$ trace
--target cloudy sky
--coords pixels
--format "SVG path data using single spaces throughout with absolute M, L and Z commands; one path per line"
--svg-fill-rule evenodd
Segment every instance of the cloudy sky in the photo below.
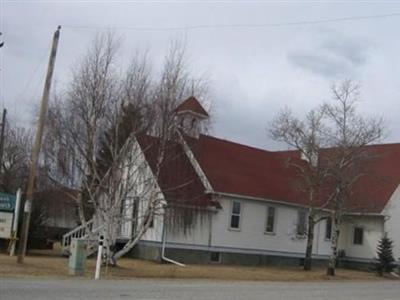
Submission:
M 8 109 L 10 118 L 21 125 L 31 126 L 40 97 L 52 33 L 58 24 L 63 25 L 55 73 L 55 86 L 62 89 L 68 80 L 72 69 L 91 41 L 100 27 L 113 27 L 118 35 L 123 36 L 122 60 L 127 62 L 135 49 L 149 49 L 156 69 L 173 39 L 186 39 L 188 60 L 193 72 L 209 78 L 213 105 L 213 135 L 238 142 L 269 149 L 280 147 L 269 139 L 266 130 L 268 123 L 282 107 L 288 106 L 300 116 L 323 101 L 331 100 L 330 89 L 332 83 L 348 78 L 359 82 L 362 88 L 359 109 L 363 114 L 384 116 L 389 130 L 387 142 L 400 142 L 400 16 L 297 25 L 208 28 L 189 30 L 144 31 L 128 29 L 134 27 L 157 27 L 164 28 L 206 25 L 247 24 L 284 24 L 297 22 L 400 13 L 400 2 L 390 1 L 224 1 L 182 2 L 152 1 L 147 2 L 125 1 L 2 1 L 0 5 L 0 29 L 5 45 L 0 51 L 0 103 Z M 93 27 L 98 29 L 88 29 L 75 27 Z

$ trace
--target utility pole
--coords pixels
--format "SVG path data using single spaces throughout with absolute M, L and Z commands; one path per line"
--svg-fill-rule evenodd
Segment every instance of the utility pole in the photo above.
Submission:
M 42 97 L 39 117 L 32 154 L 29 174 L 27 187 L 26 198 L 24 208 L 23 221 L 21 235 L 18 251 L 17 263 L 23 263 L 26 252 L 32 206 L 35 180 L 42 139 L 43 129 L 46 116 L 47 108 L 49 97 L 52 78 L 55 62 L 61 26 L 58 27 L 53 36 L 52 48 L 51 50 L 43 93 Z
M 3 160 L 4 141 L 4 135 L 6 123 L 6 118 L 7 110 L 5 109 L 4 108 L 3 113 L 1 127 L 0 144 L 0 173 L 2 172 Z
M 10 256 L 14 256 L 15 254 L 15 250 L 16 246 L 18 229 L 19 215 L 20 211 L 21 195 L 21 190 L 19 187 L 16 194 L 16 203 L 14 213 L 14 218 L 12 226 L 12 237 L 11 235 L 12 240 L 11 241 Z

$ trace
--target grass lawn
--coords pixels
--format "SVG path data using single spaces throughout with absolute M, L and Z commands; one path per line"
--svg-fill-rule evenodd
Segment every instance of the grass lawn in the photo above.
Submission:
M 144 278 L 173 278 L 196 279 L 239 280 L 274 281 L 312 281 L 335 280 L 379 280 L 380 278 L 371 273 L 359 271 L 340 269 L 337 270 L 337 276 L 332 278 L 325 275 L 325 269 L 317 268 L 311 271 L 305 272 L 300 268 L 292 267 L 255 267 L 212 265 L 189 265 L 184 268 L 169 264 L 163 264 L 135 259 L 127 258 L 119 259 L 117 267 L 102 268 L 102 278 L 117 279 Z M 26 257 L 24 264 L 16 264 L 16 257 L 11 257 L 5 254 L 0 254 L 0 277 L 33 277 L 72 278 L 68 274 L 68 259 L 41 252 L 43 253 L 36 253 Z M 88 259 L 87 262 L 86 278 L 93 278 L 95 266 L 95 259 Z

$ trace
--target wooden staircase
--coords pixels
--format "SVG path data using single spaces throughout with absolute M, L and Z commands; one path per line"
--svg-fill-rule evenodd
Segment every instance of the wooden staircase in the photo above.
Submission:
M 79 226 L 63 235 L 62 240 L 62 255 L 67 256 L 70 254 L 70 246 L 73 239 L 82 239 L 87 241 L 87 257 L 97 252 L 98 242 L 99 236 L 102 230 L 103 226 L 94 227 L 94 221 L 92 218 L 91 220 Z

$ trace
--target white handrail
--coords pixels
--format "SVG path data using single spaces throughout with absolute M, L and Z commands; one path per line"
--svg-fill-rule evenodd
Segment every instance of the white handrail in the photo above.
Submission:
M 78 232 L 79 232 L 83 229 L 86 229 L 86 227 L 91 227 L 93 224 L 93 220 L 94 219 L 90 220 L 85 224 L 87 225 L 83 225 L 83 224 L 70 231 L 63 235 L 63 239 L 73 235 Z
M 91 231 L 92 230 L 93 224 L 93 219 L 91 219 L 85 224 L 83 224 L 70 231 L 63 235 L 62 240 L 62 245 L 63 251 L 66 251 L 66 248 L 71 244 L 72 238 L 82 238 L 87 236 L 88 235 L 86 231 L 87 231 L 88 227 Z
M 68 248 L 71 243 L 73 238 L 75 238 L 87 240 L 87 248 L 88 250 L 87 255 L 91 255 L 92 253 L 96 252 L 97 240 L 100 231 L 103 229 L 104 225 L 101 225 L 93 229 L 94 222 L 93 218 L 84 225 L 83 224 L 79 226 L 67 233 L 63 235 L 62 242 L 62 250 L 64 254 L 68 254 Z M 90 232 L 87 232 L 89 228 Z

